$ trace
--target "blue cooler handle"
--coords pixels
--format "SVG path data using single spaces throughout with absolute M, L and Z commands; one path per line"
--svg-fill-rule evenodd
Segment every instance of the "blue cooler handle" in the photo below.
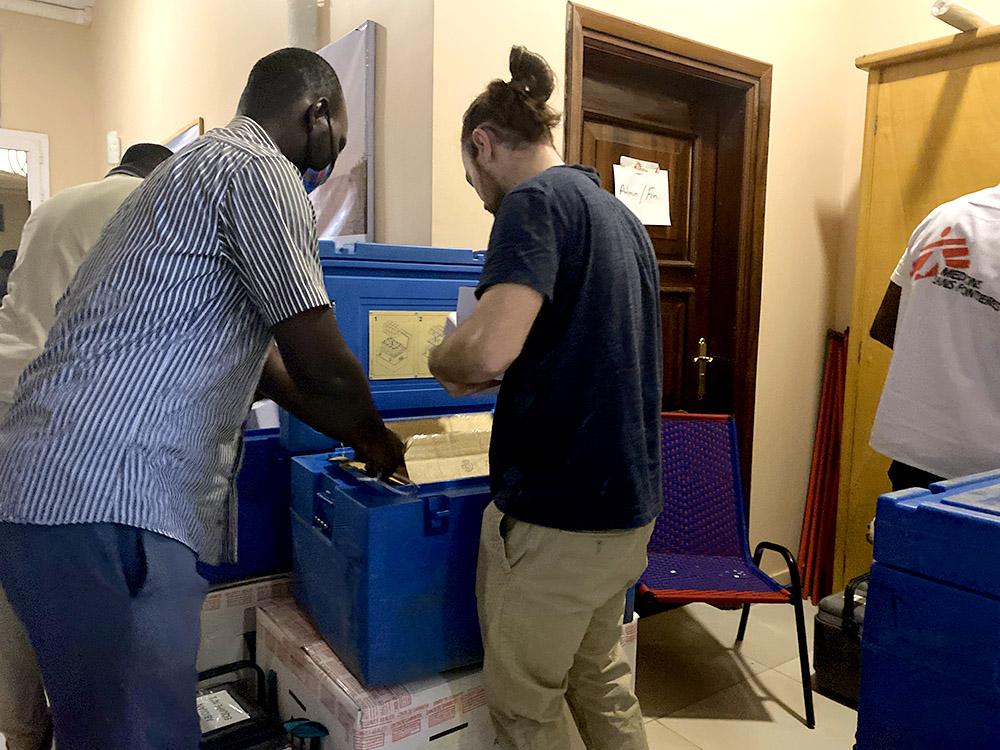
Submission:
M 372 477 L 348 463 L 351 459 L 344 457 L 338 457 L 330 460 L 332 463 L 337 464 L 343 473 L 356 484 L 369 486 L 374 485 L 382 489 L 401 496 L 410 496 L 411 490 L 415 485 L 398 483 L 394 485 L 392 479 L 384 481 L 376 477 Z

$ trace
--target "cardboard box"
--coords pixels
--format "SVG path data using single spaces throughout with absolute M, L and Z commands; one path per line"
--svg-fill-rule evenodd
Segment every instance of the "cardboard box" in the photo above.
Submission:
M 480 669 L 460 670 L 410 684 L 374 690 L 366 690 L 341 662 L 292 600 L 276 599 L 261 606 L 257 616 L 258 635 L 257 662 L 266 672 L 273 671 L 277 674 L 279 711 L 282 719 L 307 718 L 323 724 L 332 733 L 322 746 L 323 750 L 374 750 L 384 748 L 395 750 L 413 750 L 431 747 L 435 750 L 485 750 L 493 746 L 495 735 L 487 708 Z M 622 641 L 627 658 L 635 674 L 638 619 L 637 615 L 622 630 Z
M 492 424 L 492 413 L 479 413 L 450 415 L 440 417 L 391 420 L 386 425 L 405 442 L 405 469 L 395 478 L 407 483 L 423 484 L 489 476 L 489 452 Z M 363 472 L 364 464 L 344 458 L 345 464 Z
M 256 609 L 258 605 L 276 598 L 287 598 L 291 592 L 291 578 L 287 575 L 278 575 L 253 580 L 211 591 L 206 598 L 201 611 L 201 639 L 196 668 L 201 671 L 226 664 L 251 658 L 246 637 L 256 631 Z
M 274 671 L 277 676 L 279 709 L 282 719 L 305 717 L 323 724 L 331 732 L 321 746 L 324 750 L 373 750 L 387 748 L 394 750 L 484 750 L 493 746 L 495 735 L 487 708 L 481 673 L 479 669 L 465 669 L 404 685 L 374 690 L 366 690 L 350 673 L 291 600 L 275 600 L 261 606 L 258 612 L 258 663 L 266 672 Z

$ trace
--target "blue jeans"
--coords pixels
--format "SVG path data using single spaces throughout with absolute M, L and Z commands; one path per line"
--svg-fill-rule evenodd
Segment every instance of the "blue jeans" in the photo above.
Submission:
M 201 736 L 195 703 L 201 607 L 208 585 L 196 572 L 196 556 L 188 547 L 161 535 L 114 524 L 84 524 L 53 526 L 0 523 L 0 580 L 35 649 L 51 705 L 56 742 L 60 750 L 80 750 L 142 748 L 150 750 L 196 750 Z

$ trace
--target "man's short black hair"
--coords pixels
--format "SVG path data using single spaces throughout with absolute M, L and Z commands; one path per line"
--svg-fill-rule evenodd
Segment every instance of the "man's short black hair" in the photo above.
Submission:
M 338 112 L 343 103 L 343 95 L 339 78 L 330 64 L 319 55 L 306 49 L 289 47 L 279 50 L 264 57 L 255 64 L 251 71 L 240 101 L 240 112 L 248 115 L 265 118 L 281 114 L 301 98 L 314 99 L 324 97 L 329 101 L 331 114 Z
M 117 169 L 134 174 L 141 177 L 146 177 L 161 163 L 172 156 L 173 152 L 163 145 L 151 143 L 140 143 L 132 146 L 126 150 Z

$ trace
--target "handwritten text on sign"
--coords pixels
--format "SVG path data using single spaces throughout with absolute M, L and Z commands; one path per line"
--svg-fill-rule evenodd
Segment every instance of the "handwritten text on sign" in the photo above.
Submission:
M 613 165 L 616 196 L 640 219 L 644 225 L 667 226 L 671 225 L 669 199 L 669 181 L 668 172 L 664 170 L 656 172 L 637 169 L 616 164 Z

